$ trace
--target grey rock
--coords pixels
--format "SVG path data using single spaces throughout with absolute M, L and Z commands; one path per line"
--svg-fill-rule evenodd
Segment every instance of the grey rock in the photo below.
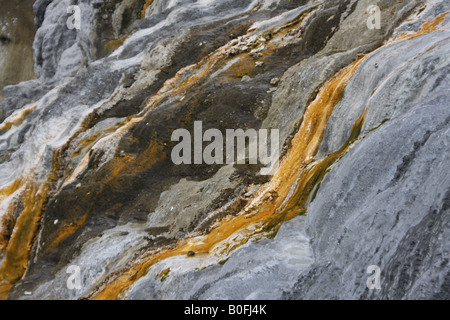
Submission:
M 202 121 L 207 128 L 278 128 L 286 152 L 310 102 L 324 83 L 361 54 L 367 54 L 329 118 L 316 159 L 324 158 L 342 147 L 349 138 L 352 126 L 365 109 L 366 116 L 360 135 L 353 145 L 330 169 L 307 205 L 308 216 L 295 218 L 283 224 L 273 240 L 254 235 L 242 246 L 244 235 L 236 234 L 234 251 L 201 253 L 175 255 L 154 264 L 118 298 L 146 299 L 448 299 L 450 286 L 449 255 L 450 138 L 449 79 L 449 16 L 445 17 L 435 31 L 402 41 L 393 41 L 398 35 L 419 30 L 424 24 L 450 10 L 447 1 L 378 1 L 383 13 L 381 30 L 369 30 L 366 25 L 368 1 L 343 0 L 335 1 L 198 1 L 194 0 L 154 1 L 141 20 L 142 1 L 77 1 L 82 11 L 81 31 L 66 28 L 68 1 L 37 0 L 34 5 L 35 23 L 38 28 L 34 41 L 35 72 L 40 78 L 5 87 L 5 99 L 0 105 L 0 120 L 16 114 L 24 116 L 0 132 L 0 189 L 24 181 L 35 186 L 46 186 L 45 200 L 24 273 L 9 292 L 9 299 L 75 299 L 91 296 L 148 254 L 208 234 L 222 218 L 233 218 L 253 199 L 268 180 L 257 175 L 259 168 L 236 166 L 175 166 L 170 159 L 172 131 L 181 127 L 191 129 L 194 121 Z M 11 208 L 14 220 L 23 212 L 29 187 L 23 186 L 1 199 L 0 209 Z M 378 265 L 382 272 L 382 290 L 369 290 L 366 285 L 368 266 Z M 77 264 L 82 270 L 82 289 L 67 289 L 67 267 Z M 12 235 L 3 224 L 0 228 L 1 241 Z M 4 250 L 0 252 L 2 267 L 7 261 Z M 293 28 L 293 20 L 302 23 Z
M 314 202 L 310 205 L 307 224 L 316 260 L 313 266 L 299 278 L 292 291 L 287 290 L 286 297 L 297 299 L 428 299 L 438 297 L 445 298 L 448 293 L 445 281 L 449 271 L 448 232 L 450 213 L 448 205 L 450 185 L 449 180 L 449 154 L 440 152 L 449 142 L 449 109 L 441 100 L 419 105 L 377 130 L 370 133 L 339 162 L 326 177 Z M 370 291 L 366 285 L 367 276 L 366 271 L 370 265 L 380 266 L 382 273 L 381 281 L 382 289 Z

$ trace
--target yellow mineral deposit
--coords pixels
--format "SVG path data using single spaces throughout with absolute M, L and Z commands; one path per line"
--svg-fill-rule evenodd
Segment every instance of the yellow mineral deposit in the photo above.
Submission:
M 306 110 L 303 122 L 292 143 L 292 147 L 271 182 L 266 185 L 260 195 L 241 212 L 238 216 L 224 219 L 219 225 L 208 234 L 194 239 L 181 240 L 175 248 L 157 253 L 140 261 L 106 284 L 91 298 L 100 299 L 117 299 L 133 283 L 148 272 L 149 268 L 156 263 L 170 257 L 178 255 L 185 255 L 190 251 L 202 254 L 227 254 L 249 240 L 252 235 L 264 232 L 264 236 L 270 236 L 284 222 L 304 212 L 304 204 L 317 181 L 311 181 L 313 176 L 319 181 L 319 176 L 324 174 L 327 167 L 318 165 L 315 173 L 313 169 L 305 170 L 308 163 L 312 161 L 322 139 L 327 122 L 334 108 L 342 97 L 347 84 L 363 59 L 359 59 L 343 70 L 323 86 L 316 98 Z M 295 188 L 296 192 L 289 196 L 291 188 Z
M 405 33 L 393 39 L 392 42 L 393 42 L 415 38 L 428 33 L 434 32 L 439 30 L 439 27 L 444 20 L 445 18 L 448 14 L 448 12 L 447 12 L 440 15 L 433 20 L 425 22 L 419 31 L 411 33 Z
M 72 224 L 70 224 L 62 228 L 58 233 L 49 246 L 49 249 L 54 248 L 61 242 L 65 239 L 71 235 L 81 227 L 85 222 L 88 216 L 86 215 L 85 215 L 76 222 Z
M 235 217 L 227 217 L 212 230 L 209 234 L 191 239 L 182 240 L 174 248 L 162 249 L 148 253 L 137 261 L 131 264 L 118 274 L 105 281 L 90 297 L 94 299 L 116 299 L 125 297 L 127 289 L 138 279 L 148 273 L 152 265 L 173 256 L 184 255 L 191 251 L 201 254 L 213 254 L 225 256 L 251 238 L 257 236 L 270 236 L 276 233 L 282 223 L 299 215 L 306 213 L 305 204 L 316 186 L 322 180 L 330 166 L 345 154 L 354 141 L 359 137 L 366 115 L 365 110 L 354 124 L 349 139 L 341 148 L 324 159 L 315 159 L 328 120 L 334 108 L 343 97 L 346 85 L 365 58 L 361 57 L 326 83 L 319 92 L 316 98 L 305 111 L 304 118 L 299 130 L 292 141 L 290 150 L 282 162 L 279 169 L 271 181 L 261 188 L 258 196 L 240 213 Z M 431 22 L 426 22 L 418 33 L 402 36 L 402 39 L 410 39 L 436 30 L 447 14 L 443 14 Z M 196 79 L 196 83 L 210 68 L 194 68 L 203 71 L 183 79 L 185 85 Z M 209 56 L 206 63 L 216 68 L 225 64 L 213 62 L 215 56 Z M 240 63 L 230 70 L 236 69 L 240 75 L 250 72 L 239 67 Z M 177 81 L 184 72 L 180 72 L 168 87 L 174 88 Z M 148 102 L 150 106 L 156 102 L 154 98 Z M 167 87 L 165 92 L 171 92 Z
M 153 0 L 146 0 L 146 1 L 143 7 L 141 14 L 141 19 L 144 19 L 146 16 L 146 12 L 148 8 L 153 2 Z
M 14 210 L 16 207 L 21 193 L 24 189 L 22 179 L 17 179 L 12 183 L 4 188 L 0 189 L 0 202 L 2 206 L 1 208 L 4 212 L 1 212 L 0 227 L 0 252 L 3 253 L 7 246 L 13 230 L 15 222 L 13 216 Z
M 0 131 L 6 131 L 10 129 L 14 126 L 18 126 L 35 110 L 37 106 L 35 105 L 29 105 L 15 112 L 2 123 L 0 125 Z
M 201 255 L 213 255 L 224 258 L 233 250 L 252 239 L 273 236 L 283 222 L 305 213 L 305 205 L 314 189 L 323 178 L 330 166 L 343 156 L 351 145 L 358 137 L 365 118 L 364 111 L 354 125 L 349 140 L 337 151 L 324 159 L 315 158 L 330 116 L 334 108 L 343 97 L 346 86 L 365 57 L 360 58 L 338 73 L 323 86 L 312 103 L 306 109 L 302 123 L 291 144 L 291 148 L 282 161 L 279 169 L 270 182 L 262 186 L 257 196 L 236 217 L 230 216 L 225 218 L 208 234 L 179 241 L 175 246 L 145 253 L 122 270 L 106 279 L 89 297 L 95 299 L 116 299 L 125 297 L 127 289 L 137 280 L 148 273 L 151 266 L 170 257 L 184 255 L 191 251 Z M 227 62 L 237 57 L 230 57 L 227 51 L 229 44 L 209 55 L 197 64 L 180 70 L 175 77 L 167 81 L 159 92 L 148 100 L 147 107 L 141 114 L 127 118 L 111 135 L 105 137 L 97 134 L 81 142 L 81 148 L 75 156 L 83 154 L 84 159 L 72 174 L 68 174 L 68 181 L 72 181 L 76 172 L 80 173 L 87 164 L 88 149 L 119 137 L 132 126 L 140 122 L 166 96 L 183 96 L 191 90 L 196 90 L 194 86 L 219 70 L 224 69 L 227 81 L 236 81 L 245 74 L 252 72 L 253 61 L 249 59 L 248 53 L 240 53 L 235 63 L 228 67 Z M 10 289 L 25 273 L 32 244 L 37 231 L 43 205 L 46 200 L 49 184 L 46 182 L 39 185 L 29 181 L 19 180 L 0 190 L 0 201 L 7 201 L 12 194 L 22 187 L 26 186 L 20 199 L 23 209 L 16 222 L 11 236 L 7 244 L 5 258 L 0 268 L 0 299 L 6 299 Z M 125 155 L 113 159 L 106 169 L 111 175 L 105 185 L 115 183 L 118 176 L 143 170 L 164 159 L 165 155 L 163 147 L 153 140 L 148 149 L 141 156 Z M 445 13 L 434 20 L 424 24 L 421 30 L 413 34 L 402 35 L 394 40 L 405 40 L 435 31 L 445 18 Z M 50 246 L 56 246 L 87 220 L 88 212 L 79 221 L 62 229 Z M 9 122 L 2 124 L 2 130 L 8 130 L 11 126 L 19 124 L 34 109 L 30 108 L 11 118 Z M 303 18 L 300 18 L 273 33 L 275 41 L 281 41 L 286 32 L 300 25 Z M 264 55 L 268 55 L 276 46 L 268 43 Z M 147 1 L 142 11 L 142 15 L 153 1 Z
M 129 37 L 129 34 L 126 34 L 118 39 L 112 40 L 108 42 L 104 45 L 104 55 L 108 55 L 118 48 L 123 45 L 124 41 Z
M 30 252 L 40 219 L 42 206 L 46 199 L 47 193 L 47 189 L 46 184 L 39 186 L 32 182 L 27 182 L 25 193 L 21 199 L 23 209 L 16 222 L 13 233 L 6 249 L 6 256 L 0 268 L 0 299 L 7 299 L 8 292 L 14 283 L 21 279 L 25 272 L 28 262 Z

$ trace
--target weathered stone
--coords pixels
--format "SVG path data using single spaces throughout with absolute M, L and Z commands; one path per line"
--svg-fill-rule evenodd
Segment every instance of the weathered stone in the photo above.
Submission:
M 367 28 L 369 1 L 236 0 L 120 1 L 78 1 L 82 12 L 81 31 L 66 28 L 68 0 L 34 2 L 35 22 L 38 28 L 34 41 L 35 72 L 39 78 L 5 88 L 5 99 L 0 105 L 0 298 L 18 299 L 128 298 L 133 299 L 387 299 L 448 298 L 449 252 L 449 100 L 449 4 L 444 1 L 377 1 L 382 13 L 381 30 Z M 202 121 L 205 128 L 230 129 L 279 129 L 285 161 L 293 153 L 311 152 L 297 163 L 280 164 L 280 171 L 286 170 L 286 182 L 259 176 L 259 165 L 176 165 L 171 161 L 172 131 L 181 128 L 192 130 L 195 121 Z M 382 269 L 382 290 L 370 291 L 366 285 L 368 266 L 377 265 Z M 67 289 L 67 268 L 73 264 L 81 268 L 82 290 Z M 317 136 L 297 137 L 302 132 L 317 132 Z

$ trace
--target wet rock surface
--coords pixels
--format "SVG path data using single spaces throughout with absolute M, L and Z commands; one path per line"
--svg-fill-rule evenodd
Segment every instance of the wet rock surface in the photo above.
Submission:
M 6 99 L 0 104 L 0 277 L 0 297 L 12 299 L 212 299 L 408 299 L 449 298 L 449 243 L 450 145 L 449 73 L 450 5 L 443 1 L 380 1 L 381 30 L 367 28 L 369 1 L 231 1 L 77 1 L 81 11 L 81 30 L 67 28 L 67 8 L 73 2 L 38 0 L 33 4 L 37 29 L 33 44 L 36 79 L 5 88 Z M 202 121 L 204 129 L 279 129 L 282 152 L 279 173 L 272 177 L 259 175 L 260 165 L 173 165 L 171 132 L 182 127 L 192 132 L 195 121 Z M 368 290 L 366 283 L 368 266 L 377 265 L 382 271 L 382 290 Z M 74 290 L 67 289 L 68 266 L 80 266 L 82 288 Z

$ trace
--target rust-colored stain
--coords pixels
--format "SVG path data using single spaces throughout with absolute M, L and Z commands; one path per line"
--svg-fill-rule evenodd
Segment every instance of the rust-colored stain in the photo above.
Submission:
M 16 180 L 10 184 L 0 189 L 0 202 L 9 197 L 13 194 L 19 189 L 23 186 L 23 179 L 18 179 Z
M 159 273 L 160 274 L 155 275 L 154 279 L 156 280 L 159 276 L 161 282 L 163 282 L 169 277 L 170 273 L 170 268 L 168 268 L 164 270 Z
M 181 69 L 171 78 L 167 80 L 159 91 L 148 99 L 144 110 L 139 114 L 130 116 L 120 124 L 107 129 L 105 133 L 115 132 L 114 135 L 120 135 L 131 127 L 139 123 L 163 100 L 168 97 L 184 97 L 187 93 L 191 92 L 203 82 L 210 78 L 213 74 L 223 69 L 225 71 L 220 76 L 220 81 L 240 81 L 243 75 L 247 75 L 252 73 L 255 67 L 256 62 L 249 54 L 250 49 L 263 45 L 266 47 L 263 56 L 258 60 L 263 62 L 277 47 L 276 42 L 282 42 L 284 37 L 290 32 L 300 26 L 308 15 L 312 13 L 315 9 L 311 9 L 304 12 L 285 25 L 274 30 L 267 31 L 263 34 L 263 38 L 270 34 L 272 38 L 270 41 L 256 42 L 251 46 L 247 52 L 242 52 L 234 56 L 230 57 L 229 51 L 231 47 L 231 42 L 213 52 L 201 59 L 197 64 L 185 67 Z M 98 141 L 105 137 L 103 132 L 100 136 L 95 136 L 91 139 L 85 138 L 77 151 L 73 156 L 79 156 L 82 150 L 84 154 Z M 228 67 L 227 64 L 232 59 L 236 59 L 235 63 Z
M 250 237 L 259 233 L 269 236 L 275 234 L 282 223 L 300 214 L 306 214 L 305 204 L 317 184 L 322 180 L 330 166 L 343 156 L 359 135 L 366 116 L 365 110 L 354 124 L 349 139 L 339 150 L 320 160 L 314 158 L 318 150 L 328 120 L 334 108 L 342 98 L 347 84 L 365 57 L 363 57 L 344 69 L 324 85 L 315 99 L 306 110 L 301 127 L 293 139 L 291 148 L 271 182 L 267 184 L 258 197 L 252 202 L 236 217 L 227 217 L 212 231 L 199 239 L 183 239 L 174 248 L 151 253 L 126 269 L 121 273 L 108 279 L 89 297 L 95 299 L 116 299 L 124 297 L 128 288 L 138 279 L 148 273 L 151 266 L 167 258 L 178 255 L 185 255 L 190 251 L 202 254 L 213 254 L 225 255 L 248 241 Z M 181 71 L 172 79 L 166 83 L 160 94 L 169 92 L 175 95 L 185 92 L 198 82 L 227 64 L 223 61 L 224 52 L 220 49 L 206 58 L 198 65 Z M 418 33 L 403 35 L 401 39 L 408 39 L 435 31 L 448 13 L 444 13 L 432 21 L 426 22 Z M 249 60 L 245 57 L 228 71 L 237 78 L 252 71 L 252 67 L 248 65 Z M 149 100 L 148 106 L 154 106 L 162 98 L 157 96 Z M 185 76 L 186 71 L 192 74 Z
M 425 34 L 437 31 L 438 30 L 438 26 L 442 23 L 449 12 L 447 12 L 440 15 L 434 19 L 430 21 L 427 21 L 424 23 L 419 31 L 412 33 L 406 33 L 399 36 L 395 38 L 392 42 L 404 40 L 407 40 L 418 37 Z
M 306 212 L 305 205 L 310 195 L 332 165 L 347 152 L 352 143 L 358 138 L 365 119 L 365 111 L 358 119 L 354 125 L 349 139 L 339 150 L 323 159 L 315 158 L 324 134 L 326 126 L 335 106 L 341 101 L 348 83 L 366 57 L 362 57 L 338 73 L 323 86 L 312 103 L 306 109 L 303 120 L 298 131 L 291 142 L 291 147 L 271 181 L 262 187 L 257 196 L 235 217 L 227 216 L 209 233 L 199 237 L 180 240 L 173 248 L 162 248 L 157 251 L 149 252 L 120 272 L 107 279 L 89 298 L 96 299 L 116 299 L 125 297 L 128 288 L 137 280 L 148 273 L 151 266 L 167 258 L 179 255 L 186 255 L 190 250 L 199 254 L 210 254 L 225 256 L 253 237 L 272 236 L 277 232 L 282 223 Z M 4 261 L 0 267 L 0 299 L 7 299 L 9 290 L 25 273 L 34 239 L 39 225 L 43 206 L 46 201 L 49 188 L 48 181 L 37 183 L 20 179 L 0 190 L 0 201 L 6 200 L 19 189 L 24 188 L 20 200 L 23 209 L 14 225 L 12 233 L 1 240 L 0 244 L 6 252 Z M 121 134 L 140 121 L 163 99 L 168 96 L 183 96 L 197 85 L 221 69 L 226 69 L 222 76 L 231 81 L 236 81 L 244 75 L 251 73 L 255 67 L 254 62 L 246 51 L 230 58 L 228 50 L 230 46 L 224 46 L 204 58 L 196 65 L 183 68 L 171 79 L 167 81 L 157 94 L 149 99 L 146 110 L 138 115 L 129 117 L 118 127 L 111 128 L 112 136 Z M 109 175 L 103 185 L 118 184 L 117 178 L 124 175 L 133 175 L 152 166 L 166 157 L 165 148 L 153 137 L 147 150 L 140 155 L 126 154 L 113 158 L 104 169 Z M 280 41 L 287 33 L 301 24 L 308 12 L 273 33 L 273 40 L 265 42 L 267 49 L 263 52 L 262 62 L 276 47 L 271 41 L 276 40 Z M 404 34 L 393 41 L 410 39 L 436 30 L 448 13 L 444 13 L 432 21 L 425 22 L 420 31 L 413 34 Z M 51 243 L 50 248 L 55 247 L 84 224 L 88 216 L 88 213 L 71 225 L 65 226 Z M 84 139 L 72 156 L 78 156 L 83 153 L 88 161 L 88 150 L 104 136 L 96 133 L 91 137 Z M 1 125 L 0 130 L 7 130 L 15 125 L 19 125 L 37 106 L 26 109 Z M 145 12 L 153 1 L 147 0 L 140 15 L 145 18 Z M 111 44 L 111 48 L 124 42 L 126 36 Z M 227 68 L 227 63 L 232 59 L 237 59 L 233 65 Z M 170 269 L 166 269 L 160 276 L 167 276 Z M 10 209 L 16 208 L 18 203 L 12 203 Z M 52 175 L 58 168 L 52 168 Z
M 123 45 L 124 41 L 130 36 L 130 34 L 126 34 L 121 37 L 117 39 L 111 40 L 104 44 L 103 49 L 105 55 L 108 55 L 118 48 Z M 145 18 L 145 14 L 147 9 L 153 2 L 153 0 L 146 0 L 141 11 L 141 15 L 140 16 L 141 20 Z
M 6 131 L 10 129 L 10 128 L 14 126 L 18 126 L 35 110 L 37 106 L 35 104 L 34 106 L 30 106 L 21 110 L 18 111 L 13 114 L 2 123 L 0 125 L 0 131 Z
M 133 155 L 126 154 L 119 157 L 114 157 L 109 165 L 109 169 L 111 173 L 111 180 L 120 175 L 135 174 L 149 168 L 158 162 L 163 161 L 166 157 L 163 146 L 152 140 L 148 148 L 141 154 L 137 156 Z
M 21 279 L 26 270 L 27 265 L 30 252 L 40 219 L 42 206 L 46 199 L 47 189 L 45 184 L 39 186 L 32 182 L 27 182 L 25 193 L 21 201 L 24 208 L 17 220 L 13 233 L 6 249 L 6 256 L 0 268 L 0 299 L 3 300 L 7 299 L 9 291 L 15 282 Z
M 10 290 L 15 283 L 22 278 L 26 271 L 31 251 L 39 226 L 44 205 L 47 201 L 51 183 L 55 178 L 59 169 L 59 164 L 57 160 L 60 151 L 55 150 L 53 154 L 52 166 L 49 175 L 43 180 L 39 182 L 32 181 L 25 179 L 19 179 L 10 185 L 0 190 L 0 201 L 4 201 L 9 197 L 13 196 L 17 192 L 21 193 L 17 196 L 18 200 L 10 202 L 7 210 L 11 213 L 19 208 L 19 201 L 21 210 L 15 223 L 13 231 L 6 247 L 5 257 L 0 268 L 0 300 L 6 300 Z
M 71 158 L 78 157 L 82 152 L 84 150 L 88 149 L 94 145 L 102 135 L 101 131 L 96 133 L 83 139 L 79 142 L 79 148 L 74 151 L 70 156 Z
M 161 89 L 147 101 L 147 113 L 151 111 L 155 105 L 168 96 L 183 96 L 195 87 L 205 81 L 218 72 L 223 71 L 220 75 L 220 81 L 240 81 L 243 76 L 251 74 L 256 66 L 256 62 L 250 55 L 250 50 L 263 45 L 265 48 L 259 61 L 262 62 L 278 47 L 275 43 L 283 42 L 284 37 L 291 31 L 299 27 L 305 19 L 313 10 L 308 10 L 282 27 L 279 27 L 275 30 L 266 31 L 259 39 L 270 33 L 272 38 L 270 41 L 264 41 L 258 40 L 248 47 L 248 50 L 230 56 L 230 50 L 233 46 L 232 41 L 203 58 L 200 62 L 194 65 L 183 68 L 172 78 L 166 81 Z M 233 59 L 237 60 L 230 66 L 226 65 Z
M 61 230 L 59 232 L 49 246 L 49 249 L 54 248 L 61 242 L 68 237 L 73 234 L 85 223 L 88 216 L 86 215 L 85 215 L 73 224 L 70 224 L 66 226 Z
M 145 17 L 146 11 L 149 6 L 153 3 L 153 0 L 146 0 L 146 1 L 143 7 L 141 14 L 141 19 L 144 19 Z
M 118 48 L 123 45 L 124 41 L 128 38 L 129 34 L 126 34 L 118 39 L 112 40 L 108 42 L 104 45 L 104 49 L 105 55 L 108 55 Z
M 3 212 L 0 222 L 0 252 L 4 253 L 7 246 L 11 237 L 15 223 L 15 219 L 13 217 L 13 213 L 17 205 L 18 200 L 13 198 L 11 202 L 7 207 L 5 212 Z M 10 197 L 19 190 L 23 187 L 23 179 L 17 179 L 12 183 L 4 188 L 0 189 L 0 204 L 4 200 Z

